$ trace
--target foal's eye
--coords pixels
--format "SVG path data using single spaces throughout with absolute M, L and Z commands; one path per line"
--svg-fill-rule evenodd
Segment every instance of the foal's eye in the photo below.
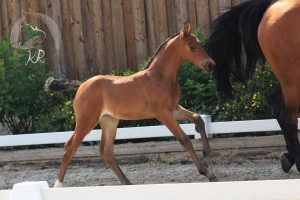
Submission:
M 190 50 L 193 51 L 197 48 L 196 47 L 195 45 L 189 45 Z

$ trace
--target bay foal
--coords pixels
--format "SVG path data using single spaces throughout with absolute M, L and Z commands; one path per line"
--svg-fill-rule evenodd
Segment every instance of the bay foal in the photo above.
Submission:
M 65 150 L 55 187 L 62 186 L 67 167 L 85 136 L 99 123 L 102 130 L 102 134 L 100 148 L 100 154 L 118 177 L 122 184 L 131 184 L 117 163 L 114 157 L 113 148 L 119 119 L 128 120 L 133 120 L 155 118 L 164 123 L 190 155 L 200 174 L 204 175 L 211 181 L 218 181 L 217 177 L 207 169 L 209 156 L 211 151 L 205 132 L 204 123 L 199 114 L 193 113 L 182 107 L 178 104 L 181 97 L 181 90 L 178 81 L 178 72 L 181 64 L 186 61 L 190 61 L 203 70 L 207 72 L 211 72 L 215 64 L 213 60 L 205 53 L 196 36 L 190 32 L 190 23 L 186 22 L 183 27 L 183 30 L 169 38 L 163 43 L 159 47 L 149 63 L 147 64 L 146 69 L 130 76 L 125 77 L 104 75 L 100 75 L 93 77 L 81 84 L 75 97 L 73 105 L 76 118 L 76 125 L 74 133 L 65 146 Z M 196 154 L 190 140 L 178 124 L 176 120 L 186 120 L 194 122 L 200 128 L 204 152 L 204 157 L 202 161 Z M 51 82 L 48 88 L 56 89 Z M 75 85 L 70 84 L 71 87 Z

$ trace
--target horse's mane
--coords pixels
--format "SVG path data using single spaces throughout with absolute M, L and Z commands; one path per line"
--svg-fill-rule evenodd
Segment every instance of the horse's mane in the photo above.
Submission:
M 247 82 L 253 73 L 258 60 L 264 57 L 258 42 L 257 33 L 258 27 L 265 11 L 274 0 L 251 0 L 240 4 L 232 8 L 213 21 L 211 34 L 205 45 L 205 49 L 210 56 L 216 63 L 216 68 L 213 75 L 216 81 L 218 91 L 221 97 L 232 97 L 232 83 L 237 82 Z
M 152 62 L 156 56 L 160 51 L 166 44 L 166 43 L 172 39 L 173 38 L 179 35 L 181 33 L 179 32 L 177 33 L 176 33 L 167 39 L 162 43 L 161 43 L 157 49 L 156 50 L 154 54 L 147 62 L 144 67 L 144 69 L 148 69 L 150 66 Z

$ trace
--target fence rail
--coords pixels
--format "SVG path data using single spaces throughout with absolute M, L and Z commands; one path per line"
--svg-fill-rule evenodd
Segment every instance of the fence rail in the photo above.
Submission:
M 276 120 L 275 119 L 257 120 L 238 121 L 226 122 L 211 122 L 211 119 L 209 115 L 203 115 L 202 118 L 204 119 L 207 133 L 210 136 L 217 134 L 242 133 L 256 132 L 277 131 L 281 130 Z M 55 144 L 64 143 L 70 138 L 74 131 L 68 131 L 66 132 L 40 133 L 36 134 L 10 135 L 0 136 L 0 147 L 19 146 L 32 145 Z M 161 125 L 159 126 L 147 126 L 143 127 L 121 128 L 117 129 L 117 140 L 132 139 L 150 138 L 163 137 L 171 137 L 173 136 L 169 130 L 165 126 Z M 196 132 L 194 124 L 180 124 L 181 128 L 189 135 L 191 135 L 196 138 L 200 138 L 200 134 Z M 100 141 L 101 135 L 101 130 L 94 130 L 84 138 L 84 141 Z M 298 118 L 298 129 L 300 129 L 300 118 Z
M 40 13 L 52 18 L 57 25 L 61 36 L 60 49 L 58 54 L 47 24 L 31 13 L 26 14 L 26 22 L 32 22 L 46 33 L 46 38 L 42 45 L 42 49 L 45 51 L 49 70 L 54 71 L 57 77 L 83 80 L 88 76 L 100 74 L 106 74 L 114 70 L 125 70 L 129 68 L 133 69 L 144 60 L 151 56 L 162 41 L 166 40 L 168 37 L 181 29 L 184 21 L 189 20 L 194 28 L 199 27 L 206 33 L 212 19 L 225 9 L 241 2 L 241 0 L 125 0 L 21 0 L 0 0 L 0 40 L 7 34 L 11 33 L 14 24 L 22 17 L 21 13 L 21 9 L 27 12 Z

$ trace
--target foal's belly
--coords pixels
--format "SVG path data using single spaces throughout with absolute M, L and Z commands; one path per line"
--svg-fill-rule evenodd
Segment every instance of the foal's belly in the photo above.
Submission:
M 153 112 L 146 106 L 142 106 L 137 104 L 132 103 L 134 102 L 129 102 L 126 104 L 124 104 L 119 102 L 114 104 L 110 104 L 108 103 L 105 107 L 105 108 L 102 113 L 102 115 L 105 115 L 106 114 L 118 119 L 127 120 L 136 120 L 145 119 L 154 118 Z
M 116 118 L 126 120 L 133 120 L 153 118 L 153 114 L 152 109 L 148 102 L 147 98 L 144 93 L 142 88 L 138 87 L 136 85 L 130 84 L 126 85 L 125 83 L 121 85 L 114 85 L 108 89 L 103 99 L 104 106 L 103 104 L 104 109 L 103 113 L 106 113 Z

